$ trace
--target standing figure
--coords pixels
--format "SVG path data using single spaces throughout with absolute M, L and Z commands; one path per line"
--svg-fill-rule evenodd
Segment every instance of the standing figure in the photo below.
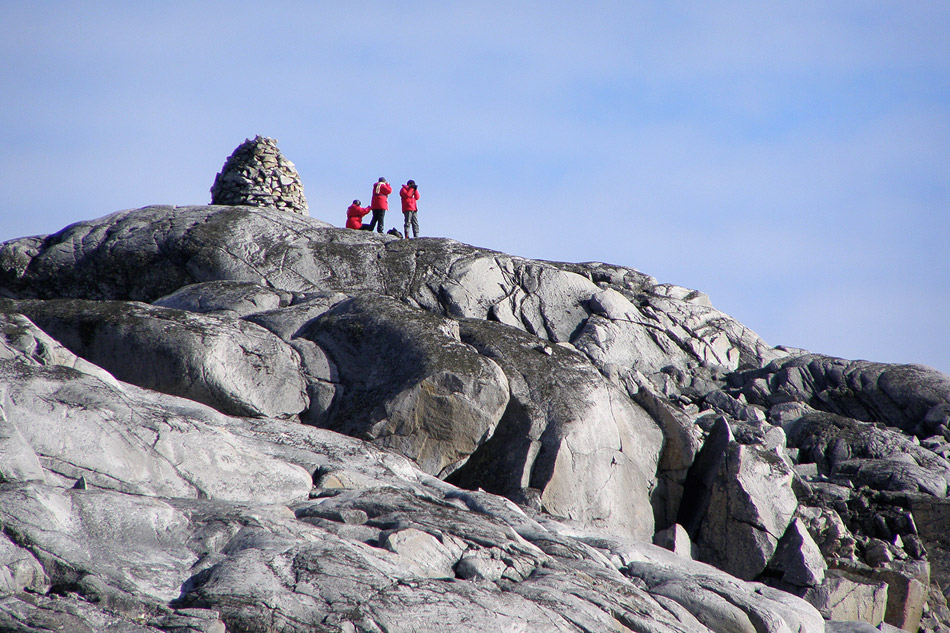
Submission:
M 355 199 L 351 205 L 347 208 L 347 217 L 346 226 L 347 228 L 368 230 L 368 225 L 362 225 L 362 218 L 371 211 L 370 207 L 361 208 L 361 200 Z
M 420 197 L 414 180 L 408 180 L 406 184 L 401 187 L 400 194 L 402 206 L 402 211 L 404 215 L 404 237 L 408 239 L 411 226 L 413 232 L 413 237 L 418 237 L 419 233 L 419 226 L 417 216 L 417 201 Z
M 373 193 L 370 205 L 373 215 L 368 230 L 372 231 L 375 226 L 378 233 L 383 233 L 384 229 L 384 218 L 386 210 L 388 210 L 388 195 L 392 193 L 392 186 L 388 183 L 384 177 L 380 177 L 373 187 Z

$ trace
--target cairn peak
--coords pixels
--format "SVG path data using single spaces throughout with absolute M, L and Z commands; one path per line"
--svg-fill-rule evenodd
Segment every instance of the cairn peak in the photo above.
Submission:
M 305 216 L 309 215 L 308 207 L 299 175 L 293 163 L 285 158 L 278 148 L 277 140 L 259 135 L 252 139 L 246 139 L 226 160 L 211 189 L 212 199 L 211 203 L 217 205 L 231 205 L 264 206 Z

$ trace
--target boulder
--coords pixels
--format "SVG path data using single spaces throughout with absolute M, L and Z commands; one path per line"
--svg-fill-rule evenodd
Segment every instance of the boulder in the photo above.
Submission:
M 950 462 L 898 432 L 880 425 L 822 412 L 811 412 L 786 423 L 790 445 L 799 448 L 799 461 L 816 463 L 820 473 L 851 482 L 855 486 L 867 486 L 877 490 L 924 492 L 939 497 L 945 497 L 950 483 Z
M 888 585 L 883 582 L 874 582 L 837 570 L 832 569 L 827 571 L 824 581 L 819 586 L 810 588 L 802 594 L 805 600 L 816 607 L 824 618 L 832 620 L 864 622 L 876 627 L 883 622 L 887 607 Z
M 300 336 L 316 343 L 327 352 L 339 373 L 339 381 L 344 386 L 333 403 L 334 410 L 327 420 L 327 427 L 384 446 L 412 459 L 429 473 L 444 477 L 462 465 L 476 449 L 492 436 L 508 402 L 509 394 L 508 380 L 497 364 L 459 341 L 455 322 L 412 308 L 392 299 L 376 295 L 365 295 L 339 303 L 307 325 Z
M 220 312 L 243 316 L 276 309 L 290 304 L 293 298 L 291 293 L 277 290 L 250 282 L 221 280 L 188 285 L 152 302 L 155 305 L 198 313 Z
M 505 370 L 511 396 L 494 436 L 478 449 L 469 462 L 449 479 L 455 484 L 470 488 L 479 487 L 523 502 L 536 493 L 538 502 L 546 511 L 592 525 L 598 525 L 636 538 L 653 539 L 653 514 L 649 496 L 656 484 L 656 470 L 663 437 L 655 422 L 618 388 L 603 377 L 584 356 L 558 346 L 536 349 L 535 339 L 521 331 L 502 324 L 464 319 L 459 325 L 461 339 Z
M 818 546 L 811 537 L 804 523 L 796 517 L 789 525 L 785 533 L 779 541 L 774 554 L 767 567 L 767 573 L 774 574 L 780 577 L 783 583 L 800 587 L 812 587 L 820 585 L 824 579 L 827 565 Z
M 777 453 L 754 446 L 732 443 L 728 447 L 712 487 L 707 510 L 695 538 L 699 558 L 743 579 L 753 579 L 763 571 L 775 552 L 779 540 L 785 532 L 797 508 L 797 500 L 791 488 L 793 474 L 791 468 Z
M 930 581 L 930 565 L 923 561 L 893 561 L 888 564 L 873 568 L 859 563 L 841 563 L 850 577 L 859 579 L 867 583 L 881 583 L 887 586 L 886 608 L 883 617 L 884 622 L 898 628 L 917 632 L 928 596 Z
M 67 300 L 0 302 L 0 310 L 25 314 L 42 329 L 77 355 L 105 369 L 121 380 L 160 392 L 181 396 L 212 406 L 225 413 L 251 416 L 290 417 L 298 415 L 308 407 L 308 400 L 298 354 L 288 345 L 260 326 L 241 320 L 131 302 Z
M 950 532 L 947 528 L 950 523 L 950 499 L 937 499 L 931 496 L 918 494 L 908 496 L 908 505 L 911 511 L 916 530 L 928 554 L 928 558 L 931 564 L 932 576 L 936 579 L 940 579 L 944 587 L 950 587 Z
M 750 370 L 734 377 L 735 384 L 748 384 L 756 380 L 763 380 L 768 386 L 765 404 L 791 400 L 806 403 L 816 409 L 867 422 L 877 421 L 910 433 L 933 425 L 950 404 L 950 377 L 935 370 L 921 365 L 888 364 L 865 361 L 853 361 L 816 354 L 804 354 L 783 360 L 777 359 L 761 369 Z
M 34 366 L 14 361 L 0 361 L 0 407 L 6 419 L 3 428 L 14 438 L 31 467 L 5 473 L 19 481 L 68 482 L 69 487 L 81 477 L 93 486 L 142 495 L 284 502 L 306 496 L 312 484 L 311 475 L 300 467 L 270 457 L 255 443 L 222 429 L 225 418 L 211 409 L 185 400 L 157 394 L 128 385 L 117 386 L 64 366 Z
M 385 533 L 380 540 L 380 544 L 386 549 L 394 553 L 405 561 L 405 565 L 414 569 L 419 576 L 430 578 L 443 578 L 447 579 L 455 577 L 454 567 L 459 561 L 459 552 L 453 553 L 450 548 L 446 547 L 439 538 L 428 533 L 415 528 L 407 528 Z
M 654 544 L 671 551 L 676 554 L 689 559 L 693 559 L 692 546 L 689 536 L 684 527 L 679 524 L 675 524 L 667 528 L 658 532 L 654 537 Z

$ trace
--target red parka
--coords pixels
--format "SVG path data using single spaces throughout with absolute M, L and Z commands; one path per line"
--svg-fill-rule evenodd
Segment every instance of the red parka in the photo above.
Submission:
M 381 209 L 388 210 L 388 197 L 392 192 L 392 186 L 387 182 L 376 182 L 373 188 L 373 193 L 370 205 L 370 209 Z
M 347 215 L 346 228 L 360 229 L 362 225 L 362 218 L 372 210 L 369 207 L 363 208 L 355 204 L 351 204 L 347 210 Z
M 417 211 L 417 201 L 420 197 L 417 188 L 411 188 L 407 185 L 403 185 L 400 191 L 400 194 L 403 212 L 412 211 Z

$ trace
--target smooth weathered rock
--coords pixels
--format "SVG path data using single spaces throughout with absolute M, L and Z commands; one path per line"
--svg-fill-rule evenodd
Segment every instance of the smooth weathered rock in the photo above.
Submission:
M 117 382 L 110 373 L 78 356 L 41 330 L 23 314 L 0 312 L 0 359 L 13 360 L 36 366 L 47 366 L 56 365 L 70 368 L 94 376 L 107 383 L 117 386 Z
M 695 539 L 699 558 L 744 579 L 753 579 L 765 569 L 795 512 L 797 501 L 791 487 L 792 471 L 780 456 L 771 451 L 734 443 L 729 445 L 712 488 L 707 511 Z
M 213 281 L 185 286 L 168 295 L 151 302 L 155 305 L 200 313 L 211 312 L 225 312 L 243 316 L 276 309 L 290 304 L 293 298 L 291 294 L 249 282 Z
M 303 327 L 313 320 L 325 313 L 335 305 L 349 298 L 346 294 L 335 292 L 308 293 L 295 300 L 292 304 L 274 309 L 247 314 L 246 319 L 269 330 L 284 340 L 290 342 L 298 339 Z
M 220 428 L 225 418 L 208 408 L 186 400 L 154 394 L 130 385 L 117 386 L 64 366 L 33 366 L 13 361 L 0 361 L 0 406 L 7 420 L 4 427 L 20 437 L 35 455 L 43 469 L 42 481 L 53 483 L 64 477 L 70 487 L 81 476 L 91 485 L 142 495 L 284 502 L 305 496 L 311 487 L 311 476 L 300 467 L 269 457 L 260 446 Z M 40 480 L 35 468 L 20 481 Z
M 0 310 L 22 313 L 77 355 L 105 369 L 121 380 L 161 392 L 180 396 L 207 404 L 229 414 L 254 416 L 287 417 L 298 415 L 308 407 L 308 401 L 298 353 L 265 329 L 246 321 L 130 302 L 69 300 L 0 302 Z
M 735 573 L 783 583 L 830 612 L 875 618 L 882 597 L 894 590 L 902 623 L 909 628 L 923 605 L 915 566 L 945 551 L 940 493 L 947 462 L 940 453 L 950 431 L 950 383 L 927 369 L 843 361 L 769 346 L 698 293 L 618 266 L 532 261 L 441 239 L 404 240 L 343 229 L 267 206 L 147 207 L 72 225 L 54 235 L 0 243 L 0 296 L 11 298 L 0 320 L 0 462 L 4 539 L 0 541 L 2 591 L 0 628 L 135 631 L 333 631 L 468 630 L 821 632 L 819 612 L 802 600 L 621 535 L 646 541 L 681 516 L 702 556 Z M 255 417 L 232 417 L 181 396 L 182 380 L 139 388 L 72 353 L 16 310 L 29 299 L 82 299 L 92 313 L 114 301 L 127 314 L 156 323 L 174 313 L 193 333 L 215 331 L 235 352 L 249 332 L 293 360 L 292 380 L 268 378 L 262 391 L 234 387 L 240 359 L 193 359 L 228 366 L 215 390 L 268 405 L 223 410 Z M 865 573 L 842 590 L 841 569 L 831 569 L 817 586 L 820 566 L 809 537 L 829 562 Z M 102 331 L 96 320 L 63 319 L 79 337 Z M 376 438 L 381 447 L 300 421 Z M 154 360 L 157 342 L 144 336 L 139 357 Z M 933 568 L 934 587 L 948 579 L 938 562 Z M 925 622 L 942 622 L 936 601 Z M 263 171 L 279 168 L 279 161 L 261 157 Z M 261 366 L 283 364 L 265 352 Z M 792 484 L 792 466 L 807 473 Z
M 113 624 L 134 631 L 163 630 L 192 616 L 194 607 L 216 611 L 230 630 L 255 630 L 259 622 L 277 623 L 285 630 L 296 631 L 414 627 L 465 631 L 475 627 L 570 631 L 580 621 L 591 631 L 617 630 L 617 625 L 659 631 L 705 630 L 691 612 L 674 599 L 639 588 L 614 570 L 599 551 L 533 521 L 514 505 L 485 493 L 467 493 L 426 475 L 401 458 L 374 449 L 368 444 L 327 431 L 279 421 L 229 418 L 166 396 L 152 405 L 216 422 L 221 431 L 268 448 L 270 456 L 330 473 L 348 469 L 363 476 L 364 487 L 298 505 L 296 513 L 284 509 L 201 499 L 185 500 L 151 498 L 98 489 L 79 490 L 34 484 L 3 487 L 2 522 L 23 538 L 23 545 L 54 573 L 51 580 L 59 585 L 81 575 L 75 590 L 77 610 L 54 616 L 72 630 L 97 629 L 105 613 L 90 609 L 91 599 L 110 606 Z M 446 563 L 468 559 L 453 575 L 474 561 L 494 561 L 494 565 L 475 563 L 471 582 L 426 579 L 432 565 L 419 566 L 419 551 L 441 552 Z M 27 622 L 52 615 L 49 603 L 37 606 L 17 600 L 19 618 Z M 738 612 L 769 613 L 779 622 L 791 616 L 774 605 L 745 601 Z M 145 618 L 149 625 L 131 625 L 143 610 L 157 610 L 174 597 L 175 612 Z M 734 602 L 733 593 L 753 590 L 740 582 L 717 590 Z M 237 458 L 245 467 L 261 460 L 261 455 Z M 210 617 L 198 619 L 214 632 L 219 621 Z M 420 536 L 423 546 L 412 546 L 414 539 L 399 540 L 405 534 Z M 345 518 L 359 512 L 366 519 L 351 523 Z M 703 574 L 720 573 L 700 565 Z M 387 542 L 395 554 L 377 546 Z M 814 625 L 796 629 L 819 632 Z M 502 592 L 493 583 L 505 583 Z
M 317 343 L 332 359 L 345 386 L 332 405 L 334 409 L 327 422 L 326 427 L 388 447 L 416 461 L 425 471 L 444 477 L 462 465 L 477 448 L 492 436 L 508 402 L 508 380 L 498 365 L 460 342 L 453 322 L 385 297 L 367 295 L 339 303 L 309 324 L 300 335 Z
M 457 551 L 455 554 L 436 537 L 426 532 L 413 528 L 407 528 L 387 533 L 381 539 L 380 544 L 385 548 L 405 560 L 406 566 L 413 568 L 420 576 L 430 578 L 455 578 L 454 566 L 459 560 Z
M 788 355 L 768 346 L 752 332 L 709 305 L 698 292 L 654 282 L 636 271 L 598 264 L 575 265 L 532 261 L 470 247 L 448 240 L 423 240 L 415 244 L 355 231 L 334 230 L 322 222 L 259 207 L 147 207 L 72 226 L 40 243 L 28 240 L 9 243 L 0 250 L 0 285 L 15 295 L 25 297 L 59 296 L 153 301 L 191 283 L 218 280 L 247 281 L 290 292 L 382 292 L 407 299 L 428 310 L 451 316 L 498 320 L 548 340 L 579 344 L 599 364 L 611 362 L 623 367 L 639 366 L 646 358 L 648 374 L 670 364 L 711 363 L 733 368 L 760 365 Z M 600 285 L 612 283 L 623 298 L 641 291 L 645 300 L 633 332 L 623 333 L 629 322 L 621 299 L 604 291 Z M 591 314 L 590 303 L 596 296 L 603 325 L 617 330 L 613 344 L 602 337 L 582 335 Z M 643 343 L 639 349 L 627 345 L 631 335 Z M 654 341 L 650 333 L 663 331 Z
M 158 629 L 122 616 L 93 603 L 70 596 L 48 596 L 31 594 L 0 596 L 0 629 L 9 633 L 35 633 L 39 631 L 68 631 L 72 633 L 169 633 L 168 629 Z M 207 633 L 219 633 L 212 630 Z
M 45 482 L 45 474 L 38 457 L 17 426 L 7 419 L 2 403 L 0 403 L 0 483 L 11 481 L 34 481 Z
M 5 535 L 0 535 L 0 596 L 28 591 L 35 593 L 45 593 L 49 588 L 49 580 L 40 562 L 35 558 L 31 552 L 15 544 Z
M 653 513 L 649 497 L 655 485 L 655 473 L 663 439 L 660 430 L 643 409 L 632 403 L 623 392 L 601 376 L 582 355 L 560 348 L 550 348 L 550 354 L 541 353 L 531 346 L 532 338 L 521 331 L 501 324 L 468 320 L 460 323 L 460 339 L 500 365 L 507 375 L 511 397 L 495 433 L 450 480 L 466 487 L 478 487 L 522 501 L 534 490 L 542 507 L 551 513 L 647 540 L 653 537 Z
M 118 212 L 96 220 L 73 224 L 39 242 L 29 238 L 0 245 L 0 284 L 9 296 L 25 298 L 71 298 L 152 301 L 193 283 L 224 280 L 251 282 L 291 291 L 316 291 L 329 268 L 307 251 L 308 237 L 320 241 L 319 232 L 331 226 L 327 223 L 267 208 L 219 206 L 155 207 Z M 362 278 L 364 273 L 346 270 L 340 274 L 346 280 Z
M 803 596 L 808 602 L 816 607 L 822 616 L 830 620 L 853 621 L 864 622 L 876 627 L 883 622 L 887 607 L 888 585 L 883 582 L 871 582 L 838 570 L 828 570 L 825 578 L 820 586 L 808 589 Z
M 742 583 L 732 576 L 709 566 L 689 561 L 661 548 L 638 544 L 603 543 L 622 560 L 624 574 L 644 581 L 649 592 L 670 598 L 681 605 L 709 629 L 719 631 L 790 631 L 824 629 L 824 624 L 820 615 L 814 608 L 789 594 L 756 583 Z
M 216 611 L 207 609 L 180 609 L 171 614 L 159 616 L 150 620 L 151 624 L 160 628 L 168 633 L 227 633 L 226 625 L 221 620 L 219 615 Z
M 52 584 L 75 583 L 91 569 L 97 577 L 125 592 L 166 601 L 176 598 L 190 568 L 197 560 L 193 554 L 180 546 L 186 535 L 187 519 L 170 505 L 157 499 L 102 490 L 75 491 L 36 484 L 24 484 L 20 486 L 9 486 L 0 490 L 0 521 L 18 537 L 43 564 Z

